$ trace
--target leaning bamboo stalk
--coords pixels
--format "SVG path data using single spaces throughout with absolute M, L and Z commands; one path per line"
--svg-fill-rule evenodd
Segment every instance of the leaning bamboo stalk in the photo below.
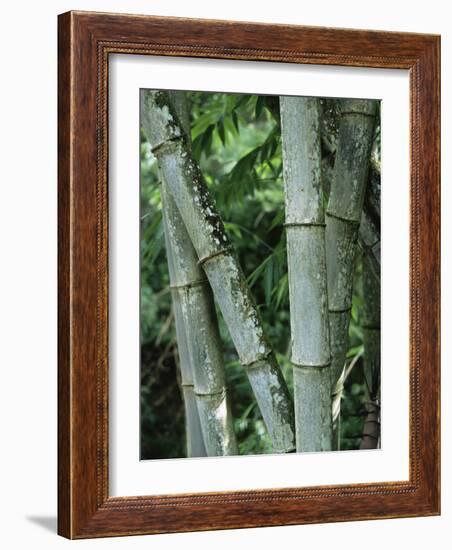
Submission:
M 358 233 L 361 218 L 373 136 L 376 101 L 348 99 L 342 101 L 337 150 L 334 168 L 333 183 L 330 193 L 327 210 L 326 239 L 328 283 L 330 341 L 332 356 L 331 380 L 336 402 L 343 389 L 336 386 L 344 366 L 348 342 L 348 332 L 352 300 L 353 280 Z
M 294 392 L 297 451 L 329 451 L 332 445 L 332 404 L 330 370 L 331 360 L 329 340 L 328 307 L 325 243 L 325 221 L 321 183 L 321 157 L 319 115 L 319 102 L 316 98 L 281 97 L 280 102 L 285 193 L 285 201 L 291 332 L 291 358 L 294 371 Z
M 226 392 L 223 359 L 215 310 L 210 289 L 203 273 L 197 264 L 197 259 L 174 202 L 165 189 L 165 183 L 162 181 L 162 200 L 164 207 L 165 239 L 168 252 L 168 259 L 173 306 L 175 314 L 178 346 L 186 349 L 186 360 L 180 365 L 186 364 L 187 368 L 181 368 L 183 389 L 187 386 L 192 387 L 200 423 L 201 430 L 207 456 L 233 455 L 238 453 Z
M 363 258 L 363 292 L 364 296 L 363 319 L 364 363 L 364 375 L 367 397 L 367 415 L 364 422 L 363 433 L 360 449 L 372 449 L 379 448 L 380 444 L 380 334 L 380 285 L 378 280 L 374 275 L 368 258 Z
M 266 339 L 258 313 L 237 258 L 233 251 L 220 217 L 210 196 L 200 171 L 190 152 L 184 132 L 171 104 L 168 94 L 160 91 L 143 91 L 142 96 L 142 116 L 143 128 L 171 194 L 174 199 L 199 259 L 199 264 L 203 267 L 232 338 L 240 360 L 246 371 L 272 442 L 274 452 L 291 452 L 295 447 L 293 409 L 289 393 L 273 352 Z
M 181 307 L 180 301 L 172 299 L 172 306 L 174 314 L 175 322 L 177 345 L 179 356 L 179 369 L 181 377 L 181 387 L 183 396 L 186 440 L 186 449 L 188 457 L 200 457 L 207 456 L 206 448 L 202 431 L 195 393 L 193 372 L 187 339 L 186 330 Z M 171 278 L 175 270 L 172 249 L 168 241 L 167 230 L 164 231 L 169 272 Z M 184 106 L 180 103 L 178 107 L 181 117 L 187 125 L 188 120 Z M 163 223 L 166 227 L 165 213 L 163 210 Z M 173 284 L 172 280 L 169 284 Z
M 167 188 L 166 180 L 162 177 L 162 198 L 165 238 L 178 341 L 186 348 L 186 367 L 182 370 L 183 388 L 187 387 L 187 376 L 191 375 L 194 396 L 205 448 L 207 456 L 217 456 L 238 454 L 238 450 L 226 390 L 222 349 L 212 292 L 203 272 L 199 265 L 197 256 L 175 203 Z M 173 104 L 184 128 L 189 131 L 188 111 L 184 92 L 170 92 Z M 187 395 L 189 403 L 192 395 Z

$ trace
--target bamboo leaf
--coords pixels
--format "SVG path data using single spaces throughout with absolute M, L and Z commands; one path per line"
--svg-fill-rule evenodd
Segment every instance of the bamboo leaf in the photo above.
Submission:
M 255 112 L 255 116 L 258 120 L 261 115 L 265 106 L 265 96 L 258 96 L 256 101 Z
M 217 124 L 217 130 L 223 146 L 225 146 L 226 141 L 225 134 L 225 130 L 223 118 L 222 120 L 221 118 Z

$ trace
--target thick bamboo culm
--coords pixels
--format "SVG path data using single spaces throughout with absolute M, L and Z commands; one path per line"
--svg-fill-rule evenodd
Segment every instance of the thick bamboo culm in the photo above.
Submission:
M 198 258 L 176 205 L 167 188 L 167 184 L 163 176 L 161 189 L 164 223 L 164 230 L 175 319 L 178 345 L 182 349 L 181 360 L 182 385 L 184 394 L 187 398 L 185 407 L 194 400 L 189 391 L 193 393 L 204 445 L 207 456 L 218 456 L 239 454 L 226 392 L 223 356 L 212 292 L 203 271 L 198 264 Z M 171 92 L 171 99 L 180 121 L 188 133 L 189 122 L 186 98 L 184 92 Z M 188 451 L 198 439 L 196 421 L 194 411 L 190 410 L 187 415 L 187 443 Z
M 364 305 L 363 310 L 364 374 L 367 396 L 367 415 L 365 419 L 360 449 L 372 449 L 380 447 L 380 367 L 381 363 L 380 354 L 380 316 L 381 312 L 380 303 L 380 282 L 374 275 L 372 267 L 368 257 L 363 257 L 363 285 Z
M 376 183 L 380 181 L 380 166 L 371 155 L 368 188 L 372 190 L 365 199 L 362 218 L 359 232 L 360 246 L 370 258 L 372 263 L 372 268 L 376 277 L 380 278 L 380 230 L 375 218 L 380 218 L 379 206 L 374 203 L 379 200 L 380 193 Z M 322 183 L 325 194 L 329 196 L 334 170 L 330 158 L 336 154 L 337 144 L 337 139 L 334 129 L 337 124 L 337 113 L 343 100 L 330 100 L 321 108 L 321 123 L 320 128 L 322 148 L 329 152 L 322 160 Z M 279 104 L 274 101 L 267 104 L 276 123 L 280 125 L 281 121 Z M 331 110 L 331 103 L 336 104 L 335 108 Z
M 348 332 L 351 308 L 356 251 L 359 227 L 361 219 L 371 151 L 377 102 L 373 100 L 350 99 L 341 101 L 341 110 L 338 139 L 332 185 L 326 215 L 326 241 L 328 284 L 330 340 L 332 357 L 331 382 L 336 402 L 340 397 L 343 388 L 336 386 L 344 367 L 348 341 Z M 338 437 L 335 436 L 333 445 L 338 448 Z
M 343 368 L 345 355 L 353 285 L 353 278 L 357 239 L 365 192 L 373 135 L 376 100 L 342 100 L 338 142 L 333 178 L 333 183 L 330 193 L 327 210 L 326 238 L 328 277 L 328 292 L 330 316 L 330 331 L 333 361 L 332 370 L 333 384 L 338 379 Z
M 149 90 L 142 92 L 142 125 L 169 191 L 174 199 L 204 271 L 208 279 L 242 364 L 246 371 L 272 442 L 273 450 L 277 452 L 292 452 L 295 446 L 293 407 L 287 387 L 273 352 L 266 339 L 258 313 L 244 276 L 225 231 L 222 221 L 210 196 L 199 169 L 191 154 L 186 137 L 167 93 Z
M 330 370 L 331 360 L 329 338 L 329 330 L 325 238 L 325 221 L 321 180 L 321 155 L 319 119 L 320 109 L 319 101 L 314 98 L 292 97 L 280 97 L 281 127 L 285 191 L 285 202 L 291 333 L 291 356 L 294 372 L 294 392 L 297 451 L 329 451 L 332 446 L 332 403 Z

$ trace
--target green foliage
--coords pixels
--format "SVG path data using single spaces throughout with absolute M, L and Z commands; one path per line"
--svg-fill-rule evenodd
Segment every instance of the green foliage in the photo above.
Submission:
M 252 291 L 270 341 L 291 391 L 293 387 L 289 353 L 290 339 L 287 264 L 284 224 L 284 197 L 279 116 L 279 101 L 277 97 L 218 93 L 188 92 L 191 108 L 191 135 L 193 152 L 217 206 Z M 142 458 L 184 456 L 184 423 L 180 388 L 177 384 L 176 369 L 178 361 L 163 233 L 157 165 L 143 136 L 141 142 L 141 328 L 142 362 L 141 408 Z M 220 313 L 218 313 L 226 367 L 226 377 L 240 454 L 255 454 L 272 452 L 272 448 L 243 367 L 239 363 L 235 350 Z M 342 448 L 359 448 L 359 439 L 353 436 L 361 434 L 364 387 L 359 360 L 346 383 L 342 407 Z M 360 280 L 361 264 L 358 260 L 356 290 L 354 294 L 350 338 L 349 361 L 362 351 L 362 332 L 360 328 L 360 311 L 362 307 Z M 334 126 L 334 116 L 329 124 Z

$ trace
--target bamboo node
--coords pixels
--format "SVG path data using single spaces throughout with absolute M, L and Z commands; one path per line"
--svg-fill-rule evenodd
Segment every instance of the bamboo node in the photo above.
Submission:
M 341 221 L 359 226 L 360 222 L 360 220 L 353 219 L 344 217 L 332 212 L 327 210 L 326 213 L 327 216 L 330 217 L 337 219 Z
M 328 362 L 319 364 L 301 364 L 292 362 L 293 367 L 300 368 L 326 368 L 331 366 L 331 361 Z
M 354 111 L 351 110 L 347 111 L 342 111 L 340 114 L 340 116 L 349 115 L 359 115 L 373 118 L 377 115 L 375 113 L 371 113 L 363 111 L 357 111 L 359 110 Z
M 177 290 L 182 289 L 189 288 L 202 285 L 208 282 L 209 281 L 205 278 L 198 280 L 179 285 L 169 285 L 170 290 Z
M 245 368 L 252 368 L 253 366 L 257 366 L 258 363 L 264 361 L 268 359 L 272 353 L 272 352 L 271 348 L 267 353 L 248 363 L 242 363 L 242 366 Z
M 287 228 L 294 227 L 321 227 L 325 227 L 327 223 L 323 222 L 311 222 L 305 221 L 307 222 L 287 222 L 282 225 Z
M 198 260 L 198 265 L 202 265 L 214 258 L 218 256 L 223 255 L 229 254 L 233 250 L 233 246 L 229 246 L 225 248 L 215 252 L 209 255 L 207 255 L 203 257 Z
M 329 313 L 346 313 L 351 311 L 352 308 L 353 307 L 349 306 L 348 307 L 340 309 L 329 309 Z
M 169 143 L 183 139 L 183 135 L 178 135 L 176 136 L 170 137 L 158 143 L 154 146 L 150 148 L 151 151 L 154 156 L 157 156 L 159 150 Z
M 218 395 L 222 395 L 226 396 L 227 391 L 225 390 L 227 389 L 222 389 L 220 390 L 207 393 L 196 392 L 194 392 L 196 397 L 201 397 L 199 398 L 206 397 L 214 397 Z

